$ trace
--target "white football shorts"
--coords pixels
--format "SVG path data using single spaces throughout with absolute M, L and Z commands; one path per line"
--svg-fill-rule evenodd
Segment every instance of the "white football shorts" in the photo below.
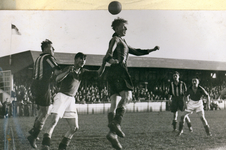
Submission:
M 196 112 L 196 113 L 200 112 L 204 113 L 203 101 L 202 100 L 196 101 L 194 101 L 190 99 L 188 103 L 187 104 L 187 108 L 185 110 L 186 112 L 190 112 L 191 113 Z
M 75 102 L 75 98 L 64 94 L 62 93 L 57 93 L 55 97 L 54 96 L 54 101 L 51 111 L 51 113 L 55 113 L 59 115 L 60 118 L 77 118 L 78 114 L 77 113 Z

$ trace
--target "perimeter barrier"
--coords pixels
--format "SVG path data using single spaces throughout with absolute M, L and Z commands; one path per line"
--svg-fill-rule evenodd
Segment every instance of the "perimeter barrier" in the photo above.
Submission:
M 126 111 L 129 112 L 149 112 L 156 111 L 154 112 L 166 111 L 166 103 L 165 101 L 162 101 L 158 102 L 135 102 L 137 103 L 132 102 L 127 105 L 127 107 Z M 77 110 L 79 114 L 98 114 L 102 113 L 104 114 L 109 112 L 110 107 L 110 103 L 101 103 L 97 104 L 76 104 Z
M 166 101 L 155 101 L 135 102 L 130 102 L 127 106 L 126 112 L 154 112 L 169 111 L 169 103 L 166 99 Z M 15 116 L 13 117 L 20 116 L 36 116 L 37 114 L 37 105 L 35 104 L 21 104 L 16 102 L 12 105 L 7 105 L 7 111 L 9 116 Z M 88 104 L 90 103 L 84 104 L 76 104 L 76 108 L 79 114 L 104 114 L 109 112 L 110 107 L 110 103 L 109 102 L 107 103 L 96 103 Z M 226 100 L 213 100 L 211 110 L 221 110 L 226 109 Z M 1 116 L 5 115 L 3 113 L 2 106 L 0 109 L 0 116 Z

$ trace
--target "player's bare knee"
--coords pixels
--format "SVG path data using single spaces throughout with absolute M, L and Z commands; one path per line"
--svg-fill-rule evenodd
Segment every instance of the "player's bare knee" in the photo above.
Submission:
M 120 102 L 122 103 L 126 103 L 125 104 L 130 101 L 132 100 L 132 91 L 124 91 L 120 93 L 120 95 L 122 98 Z
M 204 116 L 200 116 L 201 121 L 205 122 L 204 121 L 206 120 Z
M 74 133 L 79 130 L 79 127 L 75 127 L 71 129 L 73 133 L 74 131 Z

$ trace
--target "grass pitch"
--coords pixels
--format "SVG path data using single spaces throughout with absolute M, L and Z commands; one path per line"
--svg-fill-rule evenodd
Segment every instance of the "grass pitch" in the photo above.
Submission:
M 206 111 L 206 117 L 213 135 L 212 137 L 208 137 L 206 134 L 200 119 L 197 114 L 190 115 L 191 120 L 194 132 L 190 133 L 186 125 L 184 128 L 183 136 L 177 137 L 177 132 L 172 132 L 172 113 L 167 111 L 165 112 L 154 112 L 132 113 L 126 113 L 122 123 L 122 128 L 127 137 L 123 138 L 119 138 L 119 140 L 125 150 L 222 150 L 226 149 L 226 131 L 225 133 L 226 123 L 225 118 L 226 110 L 220 110 L 216 111 Z M 79 124 L 80 128 L 74 136 L 67 150 L 113 150 L 110 143 L 106 138 L 106 134 L 108 133 L 107 122 L 107 114 L 94 114 L 84 115 L 79 115 Z M 20 150 L 32 150 L 26 138 L 28 135 L 28 130 L 32 127 L 35 117 L 15 117 L 17 118 L 0 119 L 0 123 L 3 127 L 0 131 L 1 136 L 0 149 L 9 150 L 13 149 Z M 53 133 L 51 144 L 51 150 L 57 150 L 59 144 L 63 135 L 67 130 L 69 128 L 67 122 L 61 118 Z M 42 131 L 39 136 L 41 140 L 37 142 L 38 149 L 41 149 L 41 144 L 43 133 Z

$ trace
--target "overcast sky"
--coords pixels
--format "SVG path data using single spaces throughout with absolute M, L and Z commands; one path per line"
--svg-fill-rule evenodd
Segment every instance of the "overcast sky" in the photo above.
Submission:
M 0 13 L 0 57 L 7 55 L 30 50 L 41 51 L 40 44 L 44 39 L 50 39 L 53 43 L 56 52 L 76 53 L 81 51 L 87 54 L 105 54 L 107 50 L 109 41 L 113 33 L 111 26 L 112 21 L 117 17 L 121 17 L 128 20 L 127 31 L 125 38 L 128 44 L 129 45 L 136 48 L 152 48 L 157 45 L 160 46 L 160 51 L 154 52 L 149 55 L 150 57 L 203 60 L 218 61 L 222 61 L 226 62 L 226 11 L 184 11 L 162 10 L 124 10 L 118 15 L 111 15 L 107 10 L 77 11 L 8 11 L 2 10 Z M 22 35 L 16 35 L 11 30 L 11 24 L 16 25 Z

